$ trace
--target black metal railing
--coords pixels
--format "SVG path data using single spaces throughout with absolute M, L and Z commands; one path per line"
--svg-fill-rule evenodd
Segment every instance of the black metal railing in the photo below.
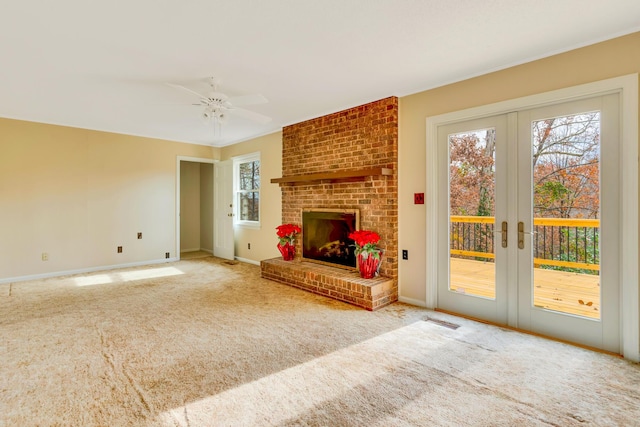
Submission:
M 581 272 L 593 274 L 598 274 L 600 261 L 599 244 L 600 237 L 599 232 L 600 220 L 594 219 L 534 218 L 533 248 L 534 266 L 538 267 Z M 495 257 L 494 247 L 495 221 L 494 217 L 467 216 L 450 216 L 450 250 L 451 256 L 490 261 Z

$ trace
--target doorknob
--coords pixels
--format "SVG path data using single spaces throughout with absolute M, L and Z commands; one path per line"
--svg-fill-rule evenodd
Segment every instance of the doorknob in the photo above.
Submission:
M 530 232 L 525 232 L 524 229 L 524 223 L 519 221 L 518 226 L 518 248 L 520 249 L 524 249 L 524 236 L 525 234 L 532 235 L 532 236 L 538 233 L 534 231 Z

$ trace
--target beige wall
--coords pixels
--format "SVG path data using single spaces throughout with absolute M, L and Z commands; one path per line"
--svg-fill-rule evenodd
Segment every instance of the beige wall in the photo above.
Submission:
M 425 268 L 426 234 L 425 205 L 413 205 L 413 193 L 426 191 L 426 118 L 432 116 L 455 111 L 610 78 L 640 72 L 640 32 L 627 36 L 572 51 L 443 87 L 400 98 L 399 159 L 399 248 L 409 250 L 409 260 L 400 262 L 399 282 L 401 298 L 417 302 L 426 302 L 426 272 Z
M 150 261 L 162 259 L 168 251 L 171 257 L 176 257 L 176 156 L 212 158 L 212 151 L 210 147 L 6 119 L 0 120 L 0 281 L 28 276 Z M 49 261 L 41 261 L 43 251 L 49 254 Z M 117 246 L 123 246 L 123 254 L 116 253 Z M 143 240 L 137 240 L 137 232 L 143 232 Z
M 221 160 L 227 160 L 237 156 L 258 152 L 261 156 L 261 200 L 260 204 L 261 220 L 261 227 L 257 229 L 236 226 L 234 230 L 235 236 L 235 256 L 243 260 L 257 262 L 261 260 L 281 256 L 276 246 L 278 242 L 275 227 L 281 224 L 281 192 L 278 184 L 271 184 L 270 179 L 282 177 L 282 131 L 222 148 L 221 153 Z M 247 249 L 250 242 L 251 249 Z

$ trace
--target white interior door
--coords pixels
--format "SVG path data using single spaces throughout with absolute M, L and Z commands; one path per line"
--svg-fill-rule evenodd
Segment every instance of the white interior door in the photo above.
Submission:
M 621 237 L 619 223 L 619 179 L 620 157 L 618 95 L 614 94 L 451 124 L 438 126 L 438 182 L 442 183 L 438 204 L 438 252 L 437 305 L 439 309 L 615 352 L 620 352 L 619 298 L 620 286 L 619 243 Z
M 231 160 L 214 163 L 214 237 L 213 235 L 214 247 L 213 252 L 214 256 L 226 259 L 233 260 L 235 253 L 234 247 L 233 208 L 233 164 Z

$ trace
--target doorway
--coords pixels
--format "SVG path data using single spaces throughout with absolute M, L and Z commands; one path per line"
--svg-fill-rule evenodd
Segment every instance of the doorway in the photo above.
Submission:
M 214 222 L 213 209 L 213 187 L 214 183 L 213 160 L 179 157 L 178 161 L 177 182 L 177 196 L 176 245 L 179 258 L 205 256 L 213 254 L 213 240 L 214 236 L 213 227 Z
M 437 126 L 436 162 L 437 200 L 433 231 L 436 235 L 435 307 L 448 311 L 621 354 L 620 301 L 621 284 L 619 263 L 622 238 L 620 223 L 620 171 L 622 167 L 619 111 L 620 99 L 617 93 L 515 111 L 469 120 L 461 120 Z

